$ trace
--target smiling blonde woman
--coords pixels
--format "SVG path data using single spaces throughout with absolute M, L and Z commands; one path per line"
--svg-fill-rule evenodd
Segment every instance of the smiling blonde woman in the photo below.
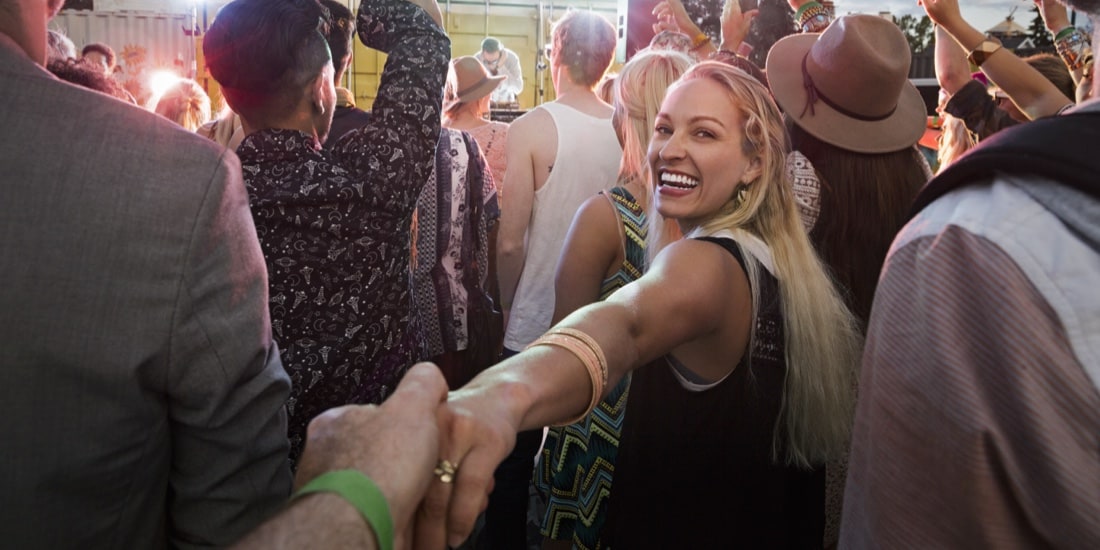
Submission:
M 460 465 L 453 483 L 435 483 L 429 491 L 429 502 L 448 502 L 451 541 L 467 535 L 484 500 L 492 468 L 507 454 L 517 430 L 569 422 L 590 411 L 623 375 L 634 370 L 608 519 L 599 543 L 624 548 L 810 547 L 822 543 L 824 463 L 839 456 L 847 446 L 854 400 L 853 383 L 861 343 L 856 325 L 805 236 L 785 173 L 787 139 L 779 112 L 765 87 L 741 70 L 707 61 L 694 67 L 667 93 L 658 116 L 648 154 L 658 213 L 675 221 L 686 237 L 665 247 L 644 276 L 601 302 L 575 311 L 520 354 L 487 371 L 450 396 L 442 428 L 448 434 L 440 456 Z

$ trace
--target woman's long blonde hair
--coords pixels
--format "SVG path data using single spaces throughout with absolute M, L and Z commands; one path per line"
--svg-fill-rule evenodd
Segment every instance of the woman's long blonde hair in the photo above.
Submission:
M 681 77 L 693 64 L 692 58 L 679 52 L 668 50 L 642 50 L 637 53 L 623 66 L 614 83 L 612 93 L 614 111 L 612 119 L 623 150 L 617 181 L 623 184 L 633 179 L 640 182 L 644 195 L 634 198 L 647 212 L 648 238 L 666 243 L 680 237 L 676 224 L 664 222 L 663 218 L 650 207 L 651 190 L 647 158 L 648 145 L 653 134 L 657 113 L 669 87 Z
M 938 165 L 937 172 L 942 171 L 964 153 L 975 146 L 977 142 L 976 138 L 967 128 L 963 120 L 946 113 L 942 117 L 940 141 L 938 145 L 937 156 Z
M 739 111 L 743 124 L 742 151 L 748 159 L 758 158 L 762 169 L 760 177 L 746 186 L 689 236 L 711 235 L 721 231 L 731 231 L 741 246 L 752 291 L 755 318 L 761 263 L 746 245 L 759 239 L 770 251 L 773 275 L 778 279 L 785 330 L 786 376 L 780 418 L 773 440 L 773 457 L 801 467 L 815 466 L 839 457 L 846 451 L 854 412 L 856 374 L 863 343 L 856 322 L 814 250 L 802 226 L 784 166 L 790 143 L 778 108 L 765 87 L 742 70 L 717 62 L 702 62 L 687 72 L 679 82 L 705 78 L 722 86 Z

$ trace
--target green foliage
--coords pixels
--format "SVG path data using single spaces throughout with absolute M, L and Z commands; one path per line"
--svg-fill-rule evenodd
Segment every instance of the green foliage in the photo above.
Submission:
M 1038 7 L 1032 7 L 1030 11 L 1034 13 L 1032 20 L 1028 29 L 1028 35 L 1036 49 L 1041 49 L 1053 47 L 1053 41 L 1048 30 L 1046 28 Z
M 934 34 L 934 27 L 932 22 L 928 16 L 924 15 L 919 18 L 910 14 L 906 14 L 899 17 L 893 17 L 894 21 L 906 37 L 912 53 L 916 54 L 922 52 L 928 48 L 933 44 Z

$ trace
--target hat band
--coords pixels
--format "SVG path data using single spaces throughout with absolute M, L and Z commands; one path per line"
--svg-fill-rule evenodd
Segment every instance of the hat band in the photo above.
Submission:
M 487 76 L 484 76 L 481 80 L 474 84 L 456 93 L 456 99 L 460 98 L 470 92 L 482 85 L 491 79 Z
M 858 120 L 870 122 L 885 120 L 894 114 L 897 108 L 897 102 L 890 111 L 880 116 L 869 116 L 853 112 L 841 106 L 820 91 L 816 86 L 807 68 L 807 60 L 809 52 L 804 56 L 801 64 L 805 90 L 807 94 L 807 99 L 806 104 L 799 118 L 803 118 L 808 110 L 811 116 L 815 116 L 814 104 L 820 100 L 833 109 L 841 114 Z

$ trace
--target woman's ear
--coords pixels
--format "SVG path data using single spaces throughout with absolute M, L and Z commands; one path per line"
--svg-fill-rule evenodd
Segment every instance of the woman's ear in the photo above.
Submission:
M 749 165 L 742 174 L 740 181 L 743 184 L 749 184 L 759 178 L 762 173 L 763 167 L 762 158 L 758 155 L 750 161 Z

